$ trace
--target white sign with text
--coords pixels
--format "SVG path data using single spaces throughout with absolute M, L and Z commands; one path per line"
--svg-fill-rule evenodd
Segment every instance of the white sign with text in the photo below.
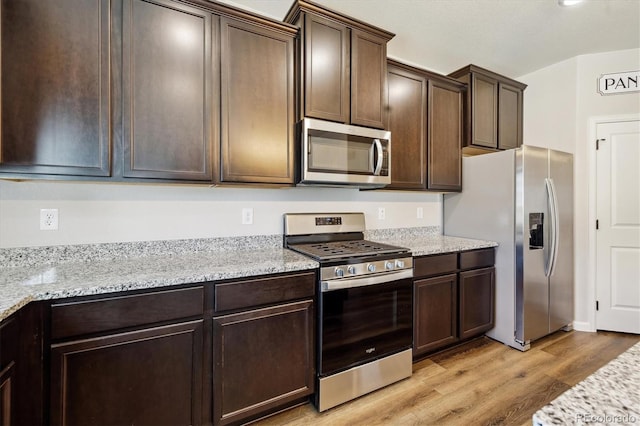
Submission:
M 598 78 L 598 92 L 602 95 L 619 94 L 633 92 L 640 92 L 640 70 L 636 71 L 624 72 L 619 73 L 603 74 Z

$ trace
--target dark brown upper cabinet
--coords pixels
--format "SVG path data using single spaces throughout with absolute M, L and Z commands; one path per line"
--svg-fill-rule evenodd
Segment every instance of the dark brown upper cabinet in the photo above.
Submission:
M 386 44 L 395 35 L 305 0 L 297 0 L 292 6 L 284 20 L 301 28 L 300 58 L 301 74 L 301 85 L 299 118 L 309 117 L 376 128 L 384 128 L 386 120 Z
M 392 183 L 386 188 L 426 190 L 427 154 L 427 99 L 428 83 L 425 77 L 389 62 L 388 69 L 388 91 L 389 99 L 388 128 L 391 132 L 392 138 L 391 172 Z
M 509 149 L 518 147 L 522 145 L 523 135 L 523 89 L 506 83 L 498 83 L 498 105 L 499 109 L 498 116 L 498 149 Z
M 212 180 L 212 148 L 217 104 L 212 102 L 213 91 L 217 89 L 213 72 L 211 40 L 215 23 L 212 15 L 205 11 L 174 2 L 161 0 L 125 0 L 123 7 L 123 142 L 123 177 L 154 178 L 177 180 Z
M 388 127 L 392 135 L 391 173 L 392 183 L 387 188 L 394 189 L 449 191 L 461 191 L 461 179 L 463 100 L 465 85 L 454 80 L 428 71 L 406 65 L 394 60 L 388 60 Z
M 526 85 L 501 75 L 474 65 L 467 66 L 448 75 L 469 85 L 465 101 L 465 126 L 464 147 L 465 153 L 474 154 L 519 147 L 522 143 L 523 131 L 523 95 Z
M 1 0 L 0 5 L 1 56 L 0 69 L 0 172 L 7 176 L 119 181 L 233 183 L 292 185 L 295 179 L 295 47 L 298 27 L 206 0 L 117 0 L 71 1 Z
M 110 79 L 110 5 L 108 1 L 34 0 L 4 1 L 0 1 L 0 80 L 0 171 L 21 174 L 96 176 L 110 176 L 110 131 L 111 127 L 109 101 Z
M 221 100 L 222 110 L 220 157 L 221 172 L 219 178 L 221 182 L 293 184 L 295 177 L 295 119 L 294 52 L 296 29 L 287 25 L 264 27 L 225 17 L 221 19 L 221 77 L 222 85 Z
M 453 191 L 462 191 L 462 162 L 463 116 L 463 102 L 464 88 L 457 84 L 444 79 L 433 77 L 429 81 L 428 111 L 429 115 L 428 126 L 428 174 L 427 187 L 432 190 Z

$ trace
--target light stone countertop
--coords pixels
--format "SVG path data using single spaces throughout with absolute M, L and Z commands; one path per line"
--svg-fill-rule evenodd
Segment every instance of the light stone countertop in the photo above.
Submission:
M 640 425 L 640 342 L 632 347 L 582 381 L 536 412 L 533 417 L 533 426 L 608 424 Z
M 410 230 L 413 228 L 405 228 L 396 232 L 388 232 L 394 230 L 375 230 L 365 232 L 365 238 L 378 242 L 405 247 L 409 249 L 414 257 L 455 252 L 485 248 L 498 247 L 497 242 L 482 240 L 464 238 L 442 235 L 438 232 L 434 232 L 427 228 L 418 228 L 412 232 L 401 232 L 406 230 Z M 425 230 L 422 232 L 417 230 Z
M 143 255 L 135 257 L 115 256 L 105 256 L 96 258 L 89 252 L 87 261 L 68 259 L 52 264 L 31 264 L 0 269 L 0 322 L 33 300 L 47 300 L 89 295 L 203 282 L 314 269 L 319 266 L 316 261 L 278 246 L 243 248 L 235 247 L 231 249 L 188 253 Z M 86 251 L 91 251 L 91 247 L 86 247 Z
M 304 256 L 282 248 L 282 235 L 256 236 L 167 241 L 161 241 L 4 249 L 0 249 L 0 303 L 0 322 L 30 302 L 36 300 L 46 300 L 168 286 L 315 269 L 318 263 Z M 423 227 L 366 231 L 364 238 L 408 248 L 414 256 L 452 252 L 496 246 L 494 242 L 467 239 L 440 235 L 440 227 Z

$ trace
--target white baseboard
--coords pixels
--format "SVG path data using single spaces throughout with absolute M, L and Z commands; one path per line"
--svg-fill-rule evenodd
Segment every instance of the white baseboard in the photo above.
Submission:
M 574 330 L 578 331 L 589 332 L 596 332 L 595 326 L 594 328 L 591 323 L 587 322 L 577 321 L 573 321 L 573 326 Z

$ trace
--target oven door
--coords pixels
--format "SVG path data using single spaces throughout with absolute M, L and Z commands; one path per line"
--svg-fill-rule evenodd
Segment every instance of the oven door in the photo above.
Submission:
M 402 278 L 387 282 L 370 285 L 359 285 L 322 291 L 320 299 L 320 339 L 319 376 L 326 376 L 412 347 L 412 296 L 412 278 Z

